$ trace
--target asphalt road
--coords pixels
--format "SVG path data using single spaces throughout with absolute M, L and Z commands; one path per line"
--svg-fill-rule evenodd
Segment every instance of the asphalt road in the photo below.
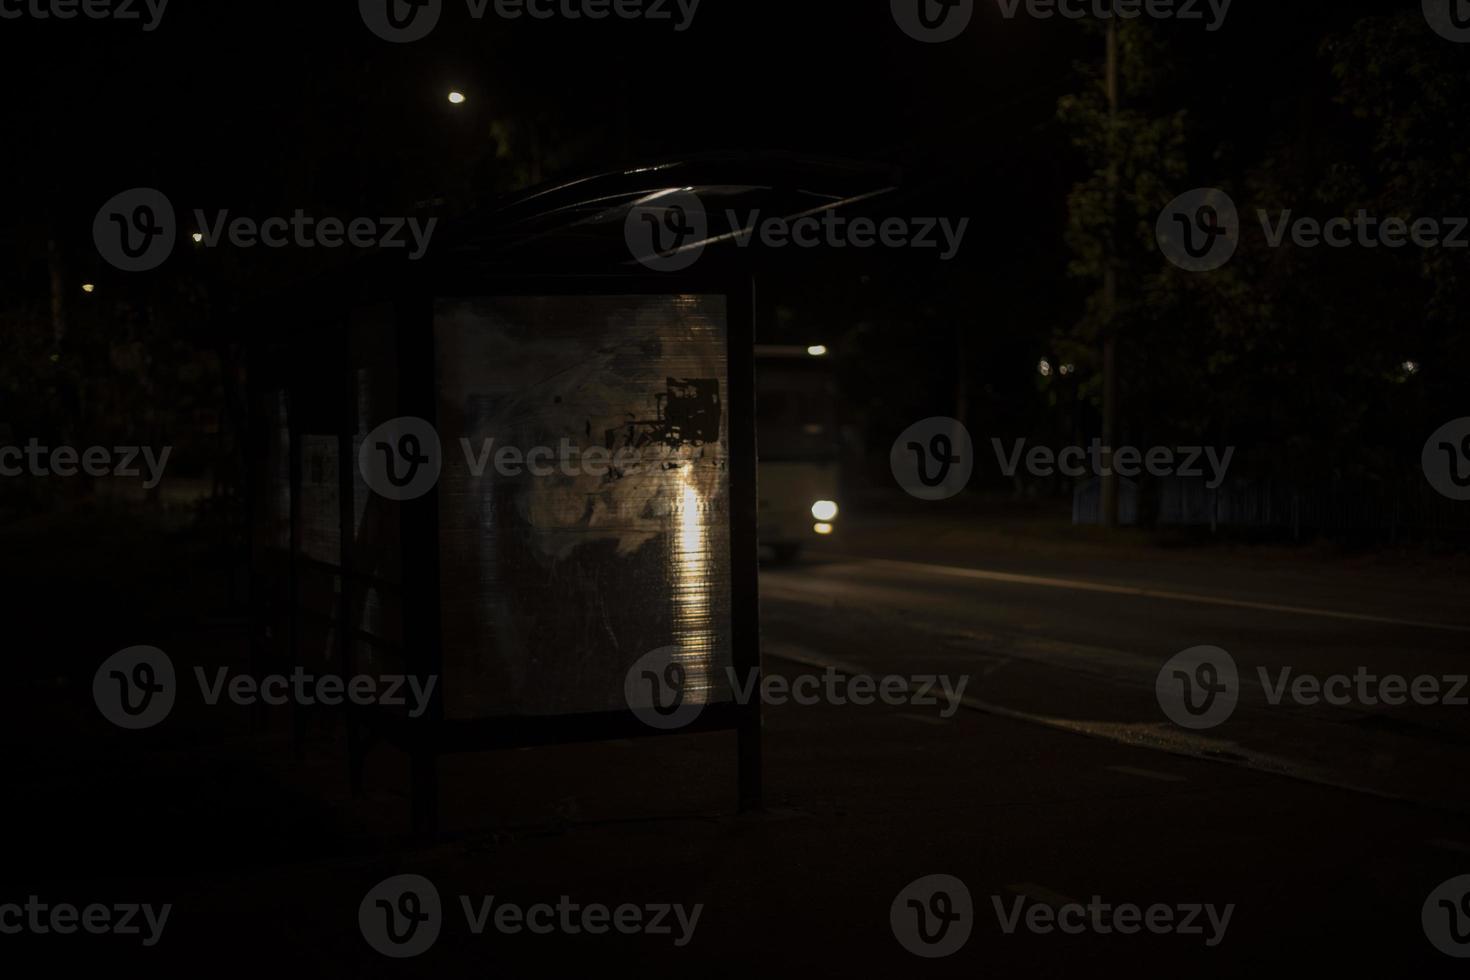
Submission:
M 1028 561 L 1025 555 L 943 554 L 935 560 L 927 547 L 883 542 L 864 551 L 854 542 L 809 556 L 798 566 L 766 569 L 762 579 L 762 618 L 766 652 L 809 665 L 832 665 L 877 674 L 935 674 L 967 677 L 966 708 L 1169 753 L 1188 755 L 1469 814 L 1470 788 L 1464 761 L 1470 742 L 1470 606 L 1459 583 L 1440 580 L 1431 589 L 1408 575 L 1318 561 L 1260 568 L 1261 554 L 1176 555 L 1134 550 L 1115 558 L 1064 548 Z M 1162 701 L 1183 691 L 1170 658 L 1202 646 L 1225 652 L 1234 667 L 1234 709 L 1189 728 L 1170 718 Z

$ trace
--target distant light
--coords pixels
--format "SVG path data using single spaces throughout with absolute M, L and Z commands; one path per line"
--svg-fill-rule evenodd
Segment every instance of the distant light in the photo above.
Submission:
M 466 96 L 458 91 L 451 91 L 448 95 L 448 101 L 453 104 L 458 105 L 466 102 Z
M 201 232 L 194 232 L 191 236 L 192 240 L 196 243 L 202 243 L 204 237 Z
M 813 525 L 813 530 L 816 534 L 824 536 L 829 535 L 833 533 L 833 526 L 829 523 L 817 523 Z
M 839 508 L 835 502 L 828 500 L 819 500 L 812 505 L 811 509 L 811 513 L 814 519 L 818 521 L 825 522 L 835 519 L 838 514 Z
M 807 348 L 807 352 L 810 356 L 817 357 L 828 355 L 828 348 L 823 345 L 814 345 Z
M 95 285 L 91 283 L 84 283 L 81 288 L 85 293 L 92 294 L 95 290 Z
M 1404 362 L 1401 366 L 1403 371 L 1408 375 L 1412 376 L 1418 374 L 1420 370 L 1420 363 L 1410 360 Z
M 1039 361 L 1037 368 L 1039 374 L 1043 377 L 1050 377 L 1052 373 L 1052 364 L 1044 358 Z
M 1059 371 L 1062 376 L 1067 376 L 1075 373 L 1076 369 L 1075 365 L 1070 363 L 1064 363 L 1059 366 Z

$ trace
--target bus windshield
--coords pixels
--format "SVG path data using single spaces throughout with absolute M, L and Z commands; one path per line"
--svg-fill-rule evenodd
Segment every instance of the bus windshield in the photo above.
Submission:
M 759 359 L 757 363 L 757 432 L 759 456 L 762 460 L 781 461 L 827 461 L 835 459 L 838 453 L 835 379 L 827 362 Z

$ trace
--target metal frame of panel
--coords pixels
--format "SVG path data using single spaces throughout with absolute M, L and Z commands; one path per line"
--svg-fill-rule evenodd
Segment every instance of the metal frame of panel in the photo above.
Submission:
M 740 809 L 760 808 L 762 797 L 761 721 L 759 701 L 708 704 L 690 725 L 671 732 L 649 727 L 628 711 L 466 720 L 445 719 L 443 703 L 438 493 L 400 503 L 405 671 L 438 678 L 428 710 L 416 720 L 381 708 L 347 705 L 349 768 L 354 789 L 361 789 L 365 754 L 374 739 L 381 737 L 410 754 L 414 827 L 425 831 L 437 825 L 437 757 L 449 753 L 732 730 L 738 735 L 737 767 Z M 517 296 L 721 295 L 726 302 L 731 588 L 731 649 L 735 670 L 758 679 L 761 666 L 758 626 L 753 334 L 754 294 L 749 277 L 706 279 L 690 276 L 604 276 L 493 278 L 466 275 L 434 284 L 415 283 L 394 301 L 399 387 L 397 413 L 437 422 L 436 350 L 433 319 L 435 302 L 442 299 Z M 354 589 L 359 588 L 351 560 L 356 458 L 351 441 L 356 427 L 350 385 L 346 385 L 338 421 L 342 538 L 339 636 L 343 676 L 354 675 L 353 636 L 349 634 Z M 338 369 L 344 374 L 351 359 L 344 339 Z M 292 446 L 293 476 L 299 479 L 299 441 Z M 292 569 L 301 559 L 293 539 Z

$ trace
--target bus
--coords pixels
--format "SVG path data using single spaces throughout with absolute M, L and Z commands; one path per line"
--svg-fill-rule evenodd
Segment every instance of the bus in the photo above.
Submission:
M 758 527 L 761 547 L 779 563 L 793 562 L 808 543 L 834 534 L 837 529 L 839 469 L 839 425 L 836 381 L 831 351 L 825 346 L 756 345 L 755 350 L 756 380 L 756 419 L 758 463 Z

